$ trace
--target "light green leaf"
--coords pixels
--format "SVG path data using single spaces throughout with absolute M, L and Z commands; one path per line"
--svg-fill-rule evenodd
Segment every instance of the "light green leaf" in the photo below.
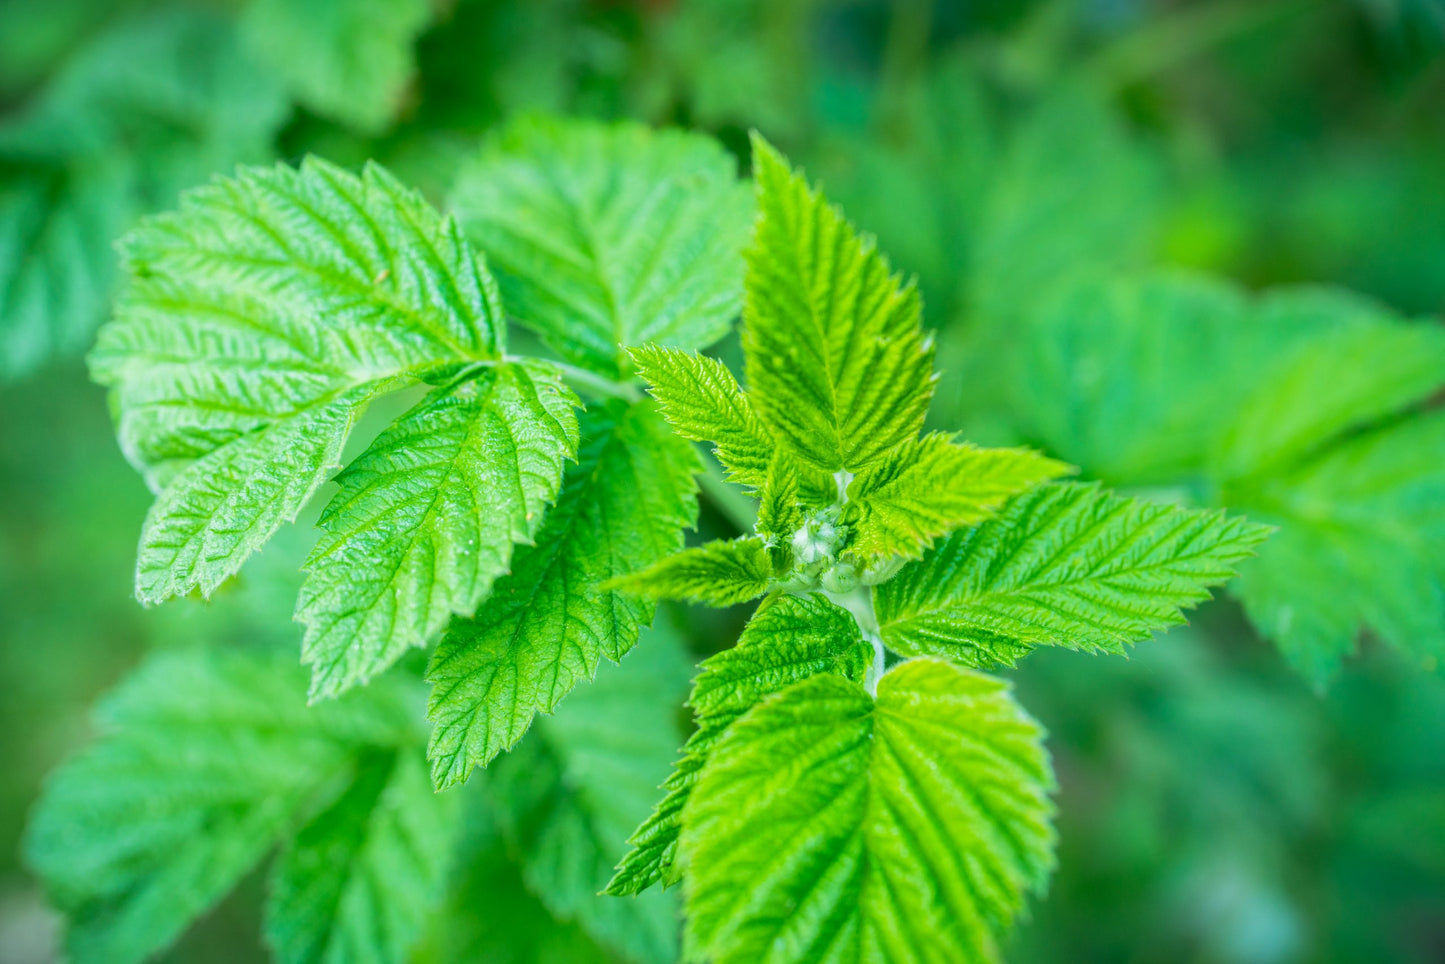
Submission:
M 474 613 L 498 577 L 509 569 L 515 542 L 530 541 L 560 486 L 564 463 L 577 446 L 576 400 L 550 365 L 511 363 L 486 367 L 429 396 L 382 433 L 337 479 L 340 487 L 317 523 L 324 532 L 304 566 L 309 575 L 299 595 L 296 618 L 306 625 L 301 661 L 313 668 L 312 699 L 332 696 L 381 672 L 411 647 L 428 645 L 454 616 Z
M 499 277 L 510 314 L 542 335 L 568 361 L 614 379 L 630 378 L 633 367 L 622 347 L 653 341 L 688 349 L 704 348 L 724 335 L 741 308 L 742 249 L 753 221 L 749 193 L 737 179 L 735 161 L 712 139 L 678 131 L 656 131 L 634 124 L 606 124 L 527 117 L 509 124 L 489 140 L 478 159 L 462 171 L 451 200 L 470 237 L 486 252 Z
M 311 110 L 373 134 L 382 131 L 398 113 L 415 66 L 411 47 L 432 16 L 429 0 L 249 0 L 242 24 L 244 36 L 271 73 L 282 78 L 295 98 Z
M 742 338 L 750 397 L 764 423 L 804 458 L 828 472 L 861 470 L 919 432 L 933 391 L 932 344 L 920 328 L 920 303 L 915 287 L 903 284 L 869 238 L 863 237 L 766 142 L 754 137 L 754 163 L 761 215 L 755 240 L 747 255 L 747 300 Z
M 670 599 L 723 607 L 745 602 L 767 592 L 773 581 L 772 566 L 764 540 L 754 537 L 744 537 L 728 541 L 718 540 L 674 553 L 642 570 L 614 580 L 609 586 L 623 592 L 658 600 Z
M 1026 449 L 981 449 L 971 445 L 957 445 L 946 435 L 935 433 L 904 443 L 852 480 L 844 521 L 851 529 L 849 550 L 864 558 L 891 555 L 917 557 L 937 538 L 963 526 L 982 522 L 1013 496 L 1040 483 L 1068 473 L 1071 467 Z
M 1053 865 L 1052 777 L 1039 728 L 1014 702 L 1004 682 L 936 660 L 920 659 L 903 663 L 881 677 L 876 701 L 857 683 L 829 674 L 811 677 L 756 707 L 728 731 L 694 788 L 683 818 L 688 957 L 723 964 L 769 960 L 958 962 L 1000 960 L 1000 942 L 1029 892 L 1040 892 Z
M 497 807 L 503 831 L 522 861 L 524 880 L 558 918 L 576 921 L 592 936 L 628 961 L 667 964 L 677 960 L 677 903 L 673 895 L 655 892 L 628 899 L 598 898 L 629 832 L 646 814 L 680 742 L 675 710 L 691 667 L 679 640 L 662 627 L 647 634 L 635 651 L 617 665 L 603 665 L 594 682 L 577 690 L 553 716 L 540 718 L 532 736 L 485 771 L 486 786 Z
M 940 654 L 972 665 L 1011 664 L 1040 644 L 1116 653 L 1156 631 L 1184 622 L 1181 610 L 1209 598 L 1208 587 L 1223 583 L 1269 534 L 1270 528 L 1216 511 L 1196 510 L 1116 496 L 1094 484 L 1047 484 L 1016 498 L 997 516 L 974 528 L 957 532 L 874 590 L 875 608 L 884 642 L 900 654 Z
M 122 242 L 129 282 L 90 359 L 95 379 L 111 388 L 122 449 L 161 495 L 142 534 L 137 581 L 139 598 L 150 603 L 197 588 L 208 594 L 300 509 L 335 467 L 347 431 L 367 397 L 468 360 L 495 358 L 503 348 L 502 317 L 491 281 L 454 226 L 375 165 L 358 178 L 313 158 L 299 168 L 251 169 L 188 194 L 179 210 L 147 219 Z
M 759 504 L 756 531 L 770 542 L 770 547 L 776 551 L 780 543 L 787 539 L 806 522 L 806 514 L 802 507 L 802 472 L 791 454 L 785 449 L 777 449 L 774 453 L 759 495 Z
M 701 769 L 731 724 L 755 704 L 801 680 L 819 673 L 835 673 L 861 683 L 873 658 L 873 647 L 863 639 L 853 616 L 818 593 L 808 596 L 780 596 L 760 606 L 733 647 L 704 660 L 689 701 L 697 717 L 697 729 L 684 747 L 684 753 L 664 786 L 666 795 L 649 818 L 631 835 L 632 851 L 623 859 L 607 889 L 613 895 L 638 894 L 659 881 L 674 884 L 680 875 L 675 863 L 682 813 Z
M 28 861 L 46 883 L 55 904 L 68 916 L 68 949 L 74 961 L 128 964 L 162 950 L 251 870 L 299 822 L 346 794 L 364 761 L 378 754 L 414 752 L 416 735 L 411 691 L 383 685 L 334 704 L 308 710 L 303 701 L 305 678 L 291 656 L 194 650 L 156 655 L 102 703 L 97 715 L 101 738 L 54 774 L 35 812 L 25 845 Z M 382 878 L 378 898 L 389 903 L 416 899 L 387 891 L 390 881 Z M 445 822 L 439 818 L 433 833 L 444 832 Z
M 434 654 L 427 674 L 434 687 L 428 714 L 434 725 L 429 754 L 439 789 L 464 781 L 475 765 L 483 765 L 524 736 L 536 712 L 550 713 L 575 685 L 594 676 L 603 657 L 616 661 L 635 645 L 641 627 L 652 620 L 652 602 L 601 587 L 606 581 L 652 563 L 682 546 L 682 530 L 695 523 L 697 508 L 694 478 L 699 463 L 691 447 L 671 433 L 650 404 L 619 405 L 591 410 L 582 419 L 582 442 L 578 463 L 567 472 L 562 491 L 532 546 L 517 552 L 510 575 L 502 579 L 474 618 L 455 621 Z
M 663 415 L 678 434 L 694 441 L 715 443 L 714 453 L 729 473 L 730 479 L 742 485 L 760 487 L 765 481 L 776 444 L 752 408 L 733 375 L 722 362 L 709 357 L 655 345 L 647 345 L 629 350 L 652 396 L 657 400 Z
M 289 964 L 348 964 L 359 961 L 404 962 L 428 917 L 443 896 L 456 828 L 456 798 L 432 792 L 423 758 L 413 747 L 363 757 L 354 782 L 336 801 L 301 828 L 274 867 L 267 906 L 266 935 L 278 961 Z

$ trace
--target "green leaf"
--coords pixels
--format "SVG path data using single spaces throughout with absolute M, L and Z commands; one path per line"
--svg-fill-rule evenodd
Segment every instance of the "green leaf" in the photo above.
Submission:
M 427 675 L 433 686 L 428 715 L 434 725 L 429 753 L 439 789 L 464 781 L 475 765 L 483 765 L 523 737 L 537 712 L 550 713 L 577 683 L 594 677 L 603 657 L 616 661 L 635 645 L 640 629 L 653 618 L 652 602 L 600 587 L 609 580 L 654 562 L 682 546 L 682 530 L 695 523 L 697 458 L 690 446 L 670 432 L 650 404 L 616 405 L 589 411 L 583 418 L 578 464 L 567 472 L 562 491 L 532 546 L 517 552 L 512 568 L 473 618 L 454 622 L 433 656 Z
M 353 782 L 368 779 L 366 762 L 378 756 L 415 752 L 414 693 L 394 686 L 377 686 L 353 698 L 309 710 L 303 702 L 304 677 L 291 656 L 194 650 L 156 655 L 102 703 L 96 717 L 102 737 L 54 774 L 35 812 L 26 841 L 26 856 L 69 921 L 67 944 L 73 960 L 122 964 L 139 961 L 171 944 L 188 923 L 206 911 L 300 823 L 353 794 Z M 378 901 L 412 906 L 422 896 L 391 891 L 391 884 L 426 864 L 423 855 L 407 852 L 374 882 Z M 446 806 L 429 795 L 412 802 L 419 809 L 407 819 L 427 823 L 429 835 L 447 833 Z
M 451 386 L 433 393 L 395 422 L 336 479 L 340 487 L 317 523 L 324 532 L 304 566 L 309 574 L 299 595 L 296 618 L 306 625 L 301 661 L 313 668 L 312 699 L 332 696 L 381 672 L 412 646 L 427 646 L 454 616 L 474 613 L 498 577 L 509 569 L 515 542 L 531 540 L 558 491 L 565 461 L 574 454 L 578 440 L 574 397 L 549 365 L 511 363 L 484 367 Z
M 266 919 L 266 935 L 278 961 L 338 964 L 356 961 L 405 961 L 428 916 L 442 899 L 456 824 L 456 798 L 433 793 L 422 756 L 411 748 L 364 757 L 354 782 L 332 805 L 312 818 L 288 845 L 273 870 Z
M 445 902 L 429 923 L 428 934 L 411 955 L 411 964 L 455 964 L 459 962 L 485 962 L 489 964 L 612 964 L 613 960 L 575 923 L 560 921 L 528 889 L 502 835 L 485 780 L 480 780 L 443 796 L 467 798 L 463 815 L 464 836 L 455 863 L 458 871 L 449 883 Z
M 940 654 L 972 665 L 1011 664 L 1040 644 L 1114 653 L 1156 631 L 1184 622 L 1181 610 L 1209 598 L 1207 587 L 1223 583 L 1269 534 L 1270 528 L 1216 511 L 1195 510 L 1118 496 L 1093 484 L 1047 484 L 1016 498 L 997 516 L 974 528 L 957 532 L 874 591 L 875 608 L 884 642 L 900 654 Z
M 281 90 L 242 53 L 229 20 L 205 10 L 154 9 L 116 19 L 76 51 L 28 108 L 0 125 L 0 380 L 25 375 L 46 362 L 81 354 L 103 317 L 116 273 L 114 241 L 142 210 L 175 204 L 176 192 L 237 163 L 269 159 L 272 139 L 286 118 L 287 106 Z
M 1367 299 L 1330 289 L 1285 289 L 1252 299 L 1232 285 L 1164 275 L 1139 280 L 1075 285 L 1038 312 L 1006 379 L 1017 391 L 1000 399 L 1022 435 L 1080 465 L 1085 473 L 1113 484 L 1156 487 L 1172 496 L 1242 511 L 1282 529 L 1233 587 L 1262 634 L 1278 642 L 1287 657 L 1318 685 L 1328 681 L 1365 627 L 1427 664 L 1438 649 L 1437 602 L 1445 583 L 1418 534 L 1429 529 L 1430 467 L 1405 450 L 1414 431 L 1434 440 L 1421 409 L 1445 382 L 1445 329 L 1436 322 L 1408 323 Z M 1356 503 L 1358 485 L 1369 489 L 1367 512 Z
M 654 344 L 630 349 L 630 353 L 668 423 L 684 438 L 715 444 L 714 454 L 728 471 L 731 481 L 757 488 L 764 484 L 776 445 L 726 365 L 716 359 Z
M 496 804 L 503 832 L 522 860 L 524 880 L 558 918 L 577 921 L 590 935 L 628 960 L 661 964 L 677 961 L 677 903 L 673 895 L 656 892 L 625 900 L 598 897 L 630 830 L 646 815 L 680 740 L 675 709 L 691 667 L 679 641 L 669 632 L 654 629 L 620 665 L 604 665 L 593 684 L 580 688 L 553 716 L 539 718 L 535 734 L 486 770 L 486 788 Z
M 757 532 L 768 540 L 775 552 L 782 541 L 787 539 L 806 522 L 806 514 L 802 507 L 802 474 L 795 460 L 786 449 L 777 449 L 774 453 L 760 492 L 758 514 L 756 526 Z
M 704 348 L 724 335 L 741 308 L 741 250 L 750 229 L 753 213 L 748 191 L 737 181 L 735 161 L 713 139 L 677 131 L 654 131 L 636 124 L 605 124 L 527 117 L 509 124 L 487 142 L 480 157 L 462 171 L 451 200 L 468 233 L 487 254 L 497 272 L 510 313 L 536 331 L 568 361 L 613 379 L 628 379 L 634 369 L 622 347 L 655 341 L 688 349 Z
M 754 537 L 744 537 L 728 541 L 717 540 L 674 553 L 644 569 L 613 580 L 608 586 L 624 592 L 657 600 L 671 599 L 722 607 L 742 603 L 768 592 L 773 582 L 772 566 L 764 540 Z
M 282 78 L 297 101 L 314 111 L 370 133 L 381 132 L 398 113 L 415 66 L 411 45 L 429 22 L 432 12 L 429 0 L 250 0 L 241 26 L 247 41 L 273 74 Z
M 864 558 L 891 555 L 918 557 L 934 540 L 960 527 L 982 522 L 1013 496 L 1040 483 L 1068 473 L 1071 467 L 1026 449 L 985 449 L 953 443 L 947 435 L 935 433 L 904 443 L 856 477 L 850 485 L 844 521 L 851 529 L 849 551 Z
M 1237 592 L 1254 624 L 1278 642 L 1287 660 L 1320 688 L 1338 672 L 1341 659 L 1352 652 L 1360 623 L 1427 669 L 1438 671 L 1445 665 L 1445 608 L 1439 604 L 1445 580 L 1445 437 L 1445 417 L 1437 412 L 1352 439 L 1285 476 L 1236 497 L 1254 517 L 1277 524 L 1281 529 L 1242 570 Z
M 299 168 L 251 169 L 188 194 L 179 210 L 147 219 L 121 243 L 129 281 L 90 358 L 94 377 L 111 389 L 122 449 L 161 495 L 143 530 L 137 570 L 137 594 L 146 603 L 198 589 L 209 594 L 302 507 L 334 468 L 347 432 L 367 397 L 466 360 L 499 357 L 505 335 L 493 284 L 455 227 L 374 164 L 358 178 L 312 158 Z
M 1023 906 L 1026 891 L 1040 892 L 1053 865 L 1052 778 L 1039 727 L 1013 701 L 1006 683 L 933 659 L 904 662 L 881 678 L 876 701 L 859 684 L 830 674 L 811 677 L 756 707 L 732 727 L 705 767 L 685 811 L 681 849 L 686 862 L 687 956 L 723 964 L 772 959 L 802 960 L 999 961 L 1001 939 Z
M 739 637 L 737 645 L 705 660 L 689 701 L 696 714 L 697 727 L 664 787 L 666 794 L 651 816 L 631 835 L 632 850 L 620 864 L 607 889 L 613 895 L 638 894 L 659 881 L 674 884 L 680 874 L 675 864 L 682 813 L 700 772 L 730 725 L 761 700 L 817 673 L 835 673 L 861 683 L 873 659 L 873 646 L 863 639 L 853 616 L 820 594 L 805 596 L 782 595 L 760 606 Z
M 901 284 L 870 238 L 863 237 L 761 138 L 754 137 L 754 162 L 761 215 L 754 244 L 747 253 L 747 301 L 742 338 L 750 397 L 763 422 L 801 456 L 827 472 L 862 470 L 896 445 L 917 436 L 933 392 L 932 345 L 920 327 L 920 303 L 915 287 Z

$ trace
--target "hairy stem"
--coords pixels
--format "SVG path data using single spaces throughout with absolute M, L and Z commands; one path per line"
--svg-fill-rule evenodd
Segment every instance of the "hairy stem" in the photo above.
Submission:
M 878 682 L 886 668 L 886 653 L 873 604 L 871 587 L 860 587 L 847 593 L 824 592 L 832 601 L 852 614 L 859 627 L 861 634 L 873 647 L 873 658 L 864 680 L 864 685 L 870 695 L 876 696 Z

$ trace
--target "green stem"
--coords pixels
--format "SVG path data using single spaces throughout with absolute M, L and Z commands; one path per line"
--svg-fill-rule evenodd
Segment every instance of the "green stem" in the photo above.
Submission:
M 548 363 L 560 370 L 564 377 L 576 387 L 596 395 L 620 398 L 630 402 L 637 402 L 643 397 L 638 385 L 614 381 L 582 368 L 562 362 L 548 359 Z
M 754 530 L 757 519 L 755 503 L 737 487 L 725 479 L 724 469 L 709 453 L 704 458 L 704 472 L 699 478 L 700 487 L 703 493 L 719 512 L 737 527 L 740 533 L 751 534 Z
M 886 652 L 872 599 L 871 587 L 860 587 L 850 592 L 838 594 L 824 591 L 828 598 L 851 614 L 857 623 L 861 634 L 873 647 L 873 659 L 865 676 L 864 685 L 870 695 L 876 695 L 878 683 L 886 668 Z

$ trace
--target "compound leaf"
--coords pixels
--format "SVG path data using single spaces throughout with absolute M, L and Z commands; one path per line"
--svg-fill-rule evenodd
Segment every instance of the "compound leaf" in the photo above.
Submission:
M 469 235 L 487 254 L 498 275 L 510 314 L 542 335 L 566 360 L 613 379 L 628 379 L 634 370 L 623 347 L 654 341 L 689 349 L 705 347 L 724 335 L 741 308 L 742 249 L 753 220 L 749 193 L 737 179 L 735 161 L 711 138 L 677 131 L 654 131 L 635 124 L 606 124 L 528 117 L 510 124 L 489 140 L 478 159 L 462 171 L 451 200 Z
M 1208 587 L 1225 582 L 1270 532 L 1270 528 L 1216 511 L 1196 510 L 1116 496 L 1094 484 L 1047 484 L 1016 498 L 997 516 L 972 529 L 958 531 L 873 592 L 883 641 L 899 653 L 944 655 L 973 665 L 1010 664 L 1040 644 L 1121 654 L 1124 644 L 1143 640 L 1153 632 L 1184 621 L 1180 610 L 1208 598 Z
M 723 363 L 715 359 L 672 348 L 648 344 L 629 351 L 666 419 L 680 435 L 691 440 L 715 443 L 714 453 L 729 473 L 732 480 L 746 486 L 761 487 L 765 482 L 775 447 L 775 443 L 731 373 Z
M 804 458 L 828 472 L 861 470 L 919 431 L 933 391 L 932 344 L 920 327 L 921 306 L 915 287 L 901 283 L 870 239 L 863 237 L 766 142 L 754 136 L 754 162 L 761 215 L 754 244 L 747 251 L 746 304 L 742 339 L 750 397 L 764 423 Z
M 863 558 L 890 555 L 917 557 L 937 538 L 963 526 L 982 522 L 1011 497 L 1042 482 L 1067 473 L 1071 467 L 1026 449 L 986 449 L 953 443 L 948 436 L 936 433 L 904 443 L 858 475 L 850 485 L 845 521 L 851 529 L 849 549 Z
M 863 639 L 854 616 L 819 594 L 805 596 L 784 595 L 760 606 L 739 637 L 737 645 L 705 660 L 689 701 L 695 712 L 698 726 L 664 787 L 667 795 L 631 837 L 632 851 L 623 859 L 607 889 L 613 895 L 637 894 L 661 880 L 671 885 L 679 877 L 675 863 L 682 813 L 701 769 L 729 726 L 762 699 L 810 676 L 830 671 L 861 683 L 873 657 L 873 647 Z
M 682 546 L 682 530 L 695 522 L 697 507 L 693 475 L 699 464 L 692 448 L 668 430 L 651 404 L 593 409 L 584 416 L 578 464 L 567 471 L 561 494 L 532 545 L 517 553 L 511 574 L 499 581 L 490 597 L 473 618 L 455 621 L 435 652 L 427 674 L 434 687 L 428 712 L 434 726 L 429 753 L 439 789 L 463 781 L 475 765 L 483 765 L 523 737 L 537 712 L 549 713 L 578 682 L 592 678 L 603 657 L 616 661 L 635 645 L 641 627 L 653 619 L 652 601 L 600 587 L 609 580 L 654 562 Z
M 300 699 L 305 678 L 290 656 L 196 650 L 155 655 L 103 702 L 97 714 L 101 738 L 55 773 L 39 803 L 27 836 L 27 858 L 69 920 L 68 946 L 74 960 L 124 964 L 139 961 L 168 946 L 191 920 L 208 910 L 301 821 L 354 794 L 353 785 L 370 779 L 367 761 L 416 752 L 411 691 L 382 685 L 343 701 L 309 710 Z M 429 796 L 412 801 L 417 810 L 407 819 L 428 824 L 430 836 L 450 833 L 446 805 Z M 391 872 L 373 880 L 379 902 L 409 906 L 425 896 L 393 891 Z M 390 867 L 395 874 L 413 866 L 410 852 Z
M 305 564 L 308 575 L 299 595 L 296 618 L 306 625 L 301 660 L 313 668 L 312 698 L 332 696 L 383 671 L 410 647 L 428 645 L 454 615 L 471 615 L 510 564 L 514 542 L 531 540 L 558 491 L 565 463 L 577 446 L 576 400 L 550 366 L 509 363 L 489 366 L 447 388 L 434 392 L 383 432 L 337 479 L 340 487 L 317 523 L 324 532 Z
M 296 100 L 318 113 L 375 134 L 386 127 L 398 111 L 414 67 L 411 45 L 431 18 L 431 4 L 426 0 L 249 0 L 242 25 L 243 34 L 271 72 L 282 79 Z
M 949 962 L 1000 960 L 999 942 L 1030 891 L 1040 891 L 1053 864 L 1052 776 L 1039 727 L 1019 708 L 1001 681 L 932 658 L 905 662 L 881 677 L 876 702 L 860 684 L 831 674 L 812 676 L 759 705 L 731 727 L 701 773 L 684 813 L 681 849 L 689 865 L 685 883 L 688 956 L 724 964 L 780 958 L 792 960 Z
M 122 449 L 161 495 L 145 523 L 138 560 L 137 591 L 143 602 L 154 602 L 198 588 L 208 594 L 300 509 L 336 466 L 348 429 L 368 397 L 463 360 L 496 358 L 502 350 L 502 317 L 491 281 L 455 227 L 378 167 L 369 166 L 359 178 L 312 158 L 299 168 L 250 169 L 187 194 L 179 210 L 147 219 L 121 243 L 129 282 L 90 359 L 94 377 L 111 389 Z
M 773 580 L 772 564 L 764 541 L 756 537 L 744 537 L 728 541 L 717 540 L 674 553 L 639 571 L 613 580 L 611 587 L 625 592 L 658 600 L 671 599 L 722 607 L 742 603 L 768 592 Z

